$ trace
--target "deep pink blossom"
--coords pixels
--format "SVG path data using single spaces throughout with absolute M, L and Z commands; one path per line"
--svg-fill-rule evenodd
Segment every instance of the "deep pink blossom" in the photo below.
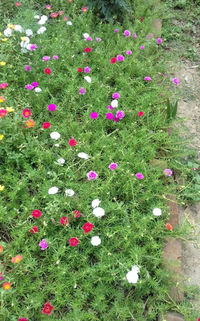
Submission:
M 84 68 L 84 72 L 86 73 L 90 73 L 91 69 L 91 68 L 87 66 L 87 67 Z
M 96 180 L 98 178 L 98 174 L 96 172 L 92 171 L 91 171 L 87 173 L 88 180 Z
M 179 79 L 177 78 L 173 78 L 173 80 L 174 84 L 178 85 L 179 83 Z
M 127 50 L 126 53 L 126 55 L 132 55 L 132 51 L 131 50 Z
M 112 96 L 113 99 L 119 99 L 120 98 L 120 94 L 116 92 L 117 93 L 113 93 Z
M 144 46 L 140 46 L 140 50 L 144 50 Z
M 43 56 L 42 60 L 45 61 L 49 61 L 50 60 L 50 56 Z
M 117 167 L 118 166 L 117 163 L 111 163 L 109 166 L 110 171 L 111 170 L 115 170 Z
M 37 49 L 37 45 L 35 44 L 31 44 L 30 47 L 30 51 L 35 51 Z
M 98 113 L 97 112 L 93 112 L 90 114 L 90 118 L 94 119 L 98 118 Z
M 25 84 L 25 88 L 28 90 L 32 90 L 34 88 L 31 84 L 27 84 L 26 86 Z
M 31 66 L 29 65 L 25 65 L 25 71 L 31 71 Z
M 50 104 L 48 107 L 49 111 L 55 111 L 57 106 L 54 104 Z
M 38 82 L 33 82 L 31 85 L 35 88 L 36 87 L 38 87 Z
M 122 55 L 117 55 L 117 60 L 120 61 L 124 61 L 124 56 Z
M 141 180 L 145 177 L 144 176 L 142 173 L 136 173 L 136 177 Z
M 114 117 L 115 116 L 111 113 L 107 113 L 106 116 L 106 118 L 112 120 Z
M 145 75 L 144 80 L 149 82 L 150 81 L 152 80 L 151 77 L 146 76 Z
M 54 55 L 53 58 L 54 60 L 58 60 L 60 58 L 56 55 Z
M 123 34 L 124 34 L 124 36 L 128 37 L 132 34 L 131 33 L 129 30 L 125 30 Z
M 157 41 L 158 46 L 159 45 L 162 44 L 162 38 L 158 38 Z
M 124 111 L 120 110 L 118 110 L 116 114 L 116 118 L 117 118 L 121 119 L 125 117 L 125 115 Z
M 81 87 L 79 90 L 79 94 L 82 95 L 84 95 L 86 91 L 84 87 Z

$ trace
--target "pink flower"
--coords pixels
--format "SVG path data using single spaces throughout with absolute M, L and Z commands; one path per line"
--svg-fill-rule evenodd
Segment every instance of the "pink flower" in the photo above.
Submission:
M 24 317 L 20 318 L 19 317 L 18 321 L 28 321 L 28 319 Z
M 179 83 L 179 79 L 177 78 L 173 78 L 173 80 L 174 84 L 178 85 Z
M 142 117 L 144 113 L 143 111 L 139 111 L 138 114 L 139 117 Z
M 52 6 L 48 4 L 47 6 L 46 4 L 46 9 L 49 9 L 47 10 L 51 9 Z
M 64 20 L 67 21 L 68 19 L 67 15 L 66 17 L 65 15 Z
M 114 117 L 115 116 L 111 113 L 107 113 L 106 116 L 106 118 L 112 120 Z
M 31 66 L 29 65 L 25 65 L 25 71 L 31 71 Z
M 136 177 L 141 180 L 144 178 L 143 174 L 141 173 L 136 173 Z
M 35 51 L 37 49 L 37 45 L 35 44 L 31 44 L 30 47 L 30 51 Z
M 90 118 L 94 119 L 98 118 L 98 113 L 97 112 L 93 112 L 90 114 Z
M 124 36 L 128 37 L 132 34 L 131 33 L 129 30 L 125 30 L 123 34 L 124 34 Z
M 46 250 L 44 249 L 48 248 L 48 244 L 46 240 L 47 239 L 42 239 L 42 240 L 39 244 L 39 245 L 41 248 L 41 250 Z
M 91 68 L 87 66 L 87 67 L 84 68 L 84 72 L 86 73 L 90 73 Z
M 81 87 L 79 91 L 80 96 L 81 95 L 84 95 L 86 91 L 84 87 Z
M 117 60 L 120 61 L 124 61 L 124 56 L 122 55 L 117 55 Z
M 60 58 L 56 55 L 54 55 L 53 58 L 54 60 L 58 60 Z
M 24 109 L 22 112 L 23 116 L 26 118 L 30 117 L 31 115 L 31 110 L 29 109 Z
M 126 55 L 132 55 L 132 51 L 131 50 L 127 50 L 126 53 Z
M 112 96 L 113 99 L 117 99 L 120 98 L 120 94 L 116 92 L 117 93 L 113 93 Z
M 113 107 L 110 105 L 109 106 L 108 104 L 107 109 L 113 110 L 115 108 Z
M 34 88 L 31 84 L 27 84 L 26 86 L 25 84 L 25 88 L 28 90 L 32 90 Z
M 99 42 L 101 41 L 101 38 L 96 38 L 96 41 Z
M 125 115 L 124 111 L 120 110 L 118 110 L 116 114 L 116 118 L 121 119 L 125 117 Z
M 96 180 L 98 178 L 98 174 L 96 172 L 92 171 L 91 171 L 87 173 L 88 180 Z
M 110 171 L 111 170 L 115 170 L 117 167 L 118 166 L 117 163 L 111 163 L 109 166 Z
M 166 168 L 163 172 L 165 176 L 172 176 L 172 170 L 167 168 L 167 170 Z
M 114 122 L 119 122 L 119 118 L 115 117 L 113 119 Z
M 158 38 L 157 41 L 158 46 L 159 45 L 162 44 L 162 38 Z
M 54 104 L 50 104 L 48 107 L 49 111 L 55 111 L 57 106 Z
M 52 13 L 50 15 L 51 18 L 56 18 L 58 15 L 58 13 L 56 12 Z
M 144 79 L 146 81 L 151 81 L 152 80 L 151 77 L 145 76 Z
M 43 56 L 42 60 L 45 61 L 49 61 L 50 59 L 50 57 L 48 56 Z
M 88 222 L 84 224 L 82 228 L 84 232 L 84 234 L 87 234 L 88 233 L 93 229 L 94 225 L 92 223 Z
M 75 237 L 73 237 L 69 239 L 69 242 L 70 246 L 77 246 L 79 242 L 79 240 Z
M 119 30 L 120 29 L 114 29 L 114 33 L 117 33 Z
M 38 87 L 38 82 L 33 82 L 31 85 L 35 88 L 36 87 Z
M 144 50 L 144 46 L 140 46 L 140 50 Z
M 87 12 L 88 8 L 89 7 L 83 7 L 82 10 L 83 12 Z
M 135 32 L 133 36 L 134 39 L 137 38 L 137 34 Z
M 85 39 L 88 41 L 92 41 L 92 38 L 90 36 Z

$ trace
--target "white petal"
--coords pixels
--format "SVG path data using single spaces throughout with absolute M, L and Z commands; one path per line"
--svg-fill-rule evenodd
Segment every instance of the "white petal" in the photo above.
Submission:
M 4 30 L 4 34 L 6 37 L 10 37 L 12 34 L 12 29 L 8 27 L 8 28 Z
M 118 100 L 114 99 L 116 100 L 114 100 L 111 102 L 111 106 L 114 108 L 118 107 Z
M 78 155 L 78 157 L 85 159 L 88 159 L 89 157 L 86 153 L 82 152 L 81 151 Z
M 94 207 L 93 214 L 98 218 L 100 218 L 105 215 L 105 213 L 104 209 L 100 207 L 96 207 L 95 209 Z
M 91 83 L 91 77 L 87 76 L 85 76 L 84 79 L 89 83 Z
M 22 31 L 23 33 L 23 29 L 21 25 L 15 25 L 14 30 L 21 33 Z
M 60 134 L 57 132 L 52 132 L 50 135 L 51 138 L 57 140 L 60 138 Z
M 91 206 L 94 208 L 98 207 L 98 205 L 102 202 L 98 199 L 96 199 L 92 201 Z
M 83 36 L 85 39 L 91 36 L 87 33 L 84 33 Z
M 68 196 L 72 196 L 76 193 L 71 189 L 66 189 L 65 191 L 65 195 Z
M 29 36 L 33 36 L 33 31 L 31 29 L 27 29 L 26 31 L 26 35 Z
M 38 93 L 42 91 L 42 89 L 38 87 L 36 87 L 35 89 L 35 93 L 36 92 Z
M 61 158 L 57 160 L 58 163 L 62 165 L 65 163 L 65 159 Z
M 138 274 L 134 271 L 130 270 L 132 271 L 129 271 L 126 275 L 126 277 L 128 281 L 128 283 L 133 283 L 134 284 L 135 282 L 136 284 L 139 278 Z
M 57 193 L 58 192 L 58 188 L 56 187 L 52 187 L 48 190 L 48 194 L 52 195 Z
M 40 16 L 39 15 L 35 15 L 34 18 L 36 19 L 40 19 Z
M 67 21 L 67 25 L 72 25 L 72 22 L 71 21 Z
M 101 244 L 101 240 L 99 236 L 93 236 L 91 239 L 91 243 L 93 246 L 97 246 Z
M 160 216 L 162 214 L 162 210 L 159 208 L 154 208 L 153 211 L 153 215 L 156 216 Z

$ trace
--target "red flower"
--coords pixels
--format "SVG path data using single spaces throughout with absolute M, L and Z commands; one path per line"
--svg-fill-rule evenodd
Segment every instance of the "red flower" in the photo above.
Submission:
M 73 237 L 74 238 L 70 238 L 69 241 L 70 246 L 77 246 L 79 242 L 79 240 L 77 238 Z
M 48 122 L 44 122 L 43 125 L 42 125 L 44 129 L 47 129 L 52 125 Z
M 21 318 L 19 318 L 18 321 L 28 321 L 28 319 L 23 317 Z
M 42 215 L 41 211 L 36 209 L 37 210 L 33 210 L 32 212 L 32 216 L 35 218 L 37 218 L 41 216 Z
M 60 223 L 63 225 L 68 225 L 69 223 L 69 218 L 67 217 L 63 217 L 60 219 Z
M 144 18 L 142 17 L 140 17 L 140 21 L 143 22 Z
M 82 71 L 83 73 L 83 69 L 81 68 L 77 68 L 77 72 L 81 73 Z
M 29 231 L 33 234 L 36 234 L 34 233 L 38 232 L 38 227 L 37 226 L 33 226 L 31 230 Z
M 143 111 L 139 111 L 138 114 L 139 117 L 142 117 L 144 113 Z
M 42 312 L 43 314 L 47 314 L 50 315 L 52 310 L 53 310 L 53 306 L 49 303 L 51 302 L 46 302 L 43 308 Z
M 76 140 L 73 138 L 68 141 L 68 142 L 71 147 L 74 146 L 78 145 L 77 144 Z
M 49 68 L 45 68 L 44 71 L 46 74 L 51 74 L 52 70 Z
M 84 49 L 84 52 L 89 53 L 93 50 L 89 47 L 88 47 Z
M 110 63 L 113 64 L 117 62 L 117 59 L 114 57 L 113 56 L 110 60 Z
M 18 7 L 22 4 L 20 2 L 16 2 L 16 6 Z
M 0 116 L 1 118 L 5 117 L 8 111 L 5 109 L 0 109 Z
M 171 231 L 173 230 L 173 228 L 171 224 L 170 223 L 166 223 L 166 228 Z
M 31 113 L 30 109 L 27 109 L 27 108 L 23 110 L 22 113 L 25 118 L 26 118 L 30 117 Z
M 80 216 L 80 211 L 76 210 L 72 213 L 74 214 L 75 218 L 79 218 Z
M 92 230 L 94 225 L 92 223 L 88 222 L 87 223 L 86 222 L 82 228 L 84 230 L 84 234 L 86 234 Z

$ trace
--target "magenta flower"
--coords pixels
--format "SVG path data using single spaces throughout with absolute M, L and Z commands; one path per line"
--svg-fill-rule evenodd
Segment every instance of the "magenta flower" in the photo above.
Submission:
M 35 51 L 37 49 L 37 45 L 35 44 L 31 44 L 30 47 L 30 51 Z
M 49 111 L 55 111 L 57 106 L 54 104 L 50 104 L 48 107 Z
M 41 248 L 41 250 L 46 250 L 44 249 L 48 248 L 48 244 L 46 240 L 47 239 L 42 239 L 42 240 L 39 244 L 39 245 Z
M 106 118 L 112 120 L 114 117 L 115 116 L 111 113 L 107 113 L 106 116 Z
M 84 72 L 86 73 L 90 73 L 91 69 L 91 68 L 87 66 L 87 67 L 84 68 Z
M 162 44 L 162 38 L 158 38 L 157 41 L 158 46 L 159 45 Z
M 48 56 L 43 56 L 42 60 L 45 61 L 49 61 L 50 59 L 50 57 Z
M 119 30 L 120 29 L 114 29 L 114 33 L 117 33 Z
M 28 90 L 32 90 L 34 88 L 31 84 L 27 84 L 26 86 L 25 84 L 25 88 Z
M 144 79 L 146 81 L 151 81 L 152 80 L 151 77 L 145 76 Z
M 101 41 L 101 38 L 96 38 L 96 41 L 99 42 Z
M 31 85 L 35 88 L 36 87 L 38 87 L 38 82 L 33 82 Z
M 132 34 L 131 33 L 129 30 L 125 30 L 123 34 L 124 34 L 124 36 L 128 37 Z
M 81 95 L 84 95 L 86 91 L 84 88 L 85 87 L 81 87 L 79 91 L 80 96 Z
M 92 36 L 91 38 L 90 36 L 85 39 L 88 41 L 92 41 Z
M 119 118 L 115 117 L 113 119 L 114 122 L 119 122 Z
M 177 78 L 173 78 L 173 80 L 174 84 L 178 85 L 179 83 L 179 79 Z
M 118 166 L 117 163 L 111 163 L 109 166 L 110 171 L 111 170 L 115 170 L 117 167 Z
M 137 38 L 137 34 L 135 32 L 133 36 L 134 39 Z
M 113 110 L 115 108 L 113 107 L 110 105 L 109 106 L 108 104 L 107 109 Z
M 132 51 L 131 50 L 127 50 L 126 53 L 126 55 L 132 55 Z
M 167 170 L 166 168 L 163 172 L 165 176 L 172 176 L 172 170 L 167 168 Z
M 98 174 L 96 172 L 92 171 L 91 171 L 87 173 L 88 180 L 96 180 L 98 176 Z
M 98 113 L 97 112 L 93 112 L 90 114 L 90 118 L 94 119 L 98 118 Z
M 144 46 L 140 46 L 140 50 L 144 50 Z
M 25 71 L 31 71 L 31 66 L 29 65 L 25 65 Z
M 116 114 L 116 118 L 121 119 L 125 117 L 125 115 L 124 111 L 120 110 L 118 110 Z
M 113 93 L 112 96 L 113 99 L 117 99 L 120 98 L 120 94 L 116 92 L 117 93 Z
M 117 57 L 116 57 L 118 61 L 124 61 L 124 56 L 122 55 L 117 55 Z
M 141 173 L 136 173 L 136 177 L 141 180 L 144 178 L 143 174 Z
M 53 58 L 54 60 L 58 60 L 60 58 L 56 55 L 54 55 Z

